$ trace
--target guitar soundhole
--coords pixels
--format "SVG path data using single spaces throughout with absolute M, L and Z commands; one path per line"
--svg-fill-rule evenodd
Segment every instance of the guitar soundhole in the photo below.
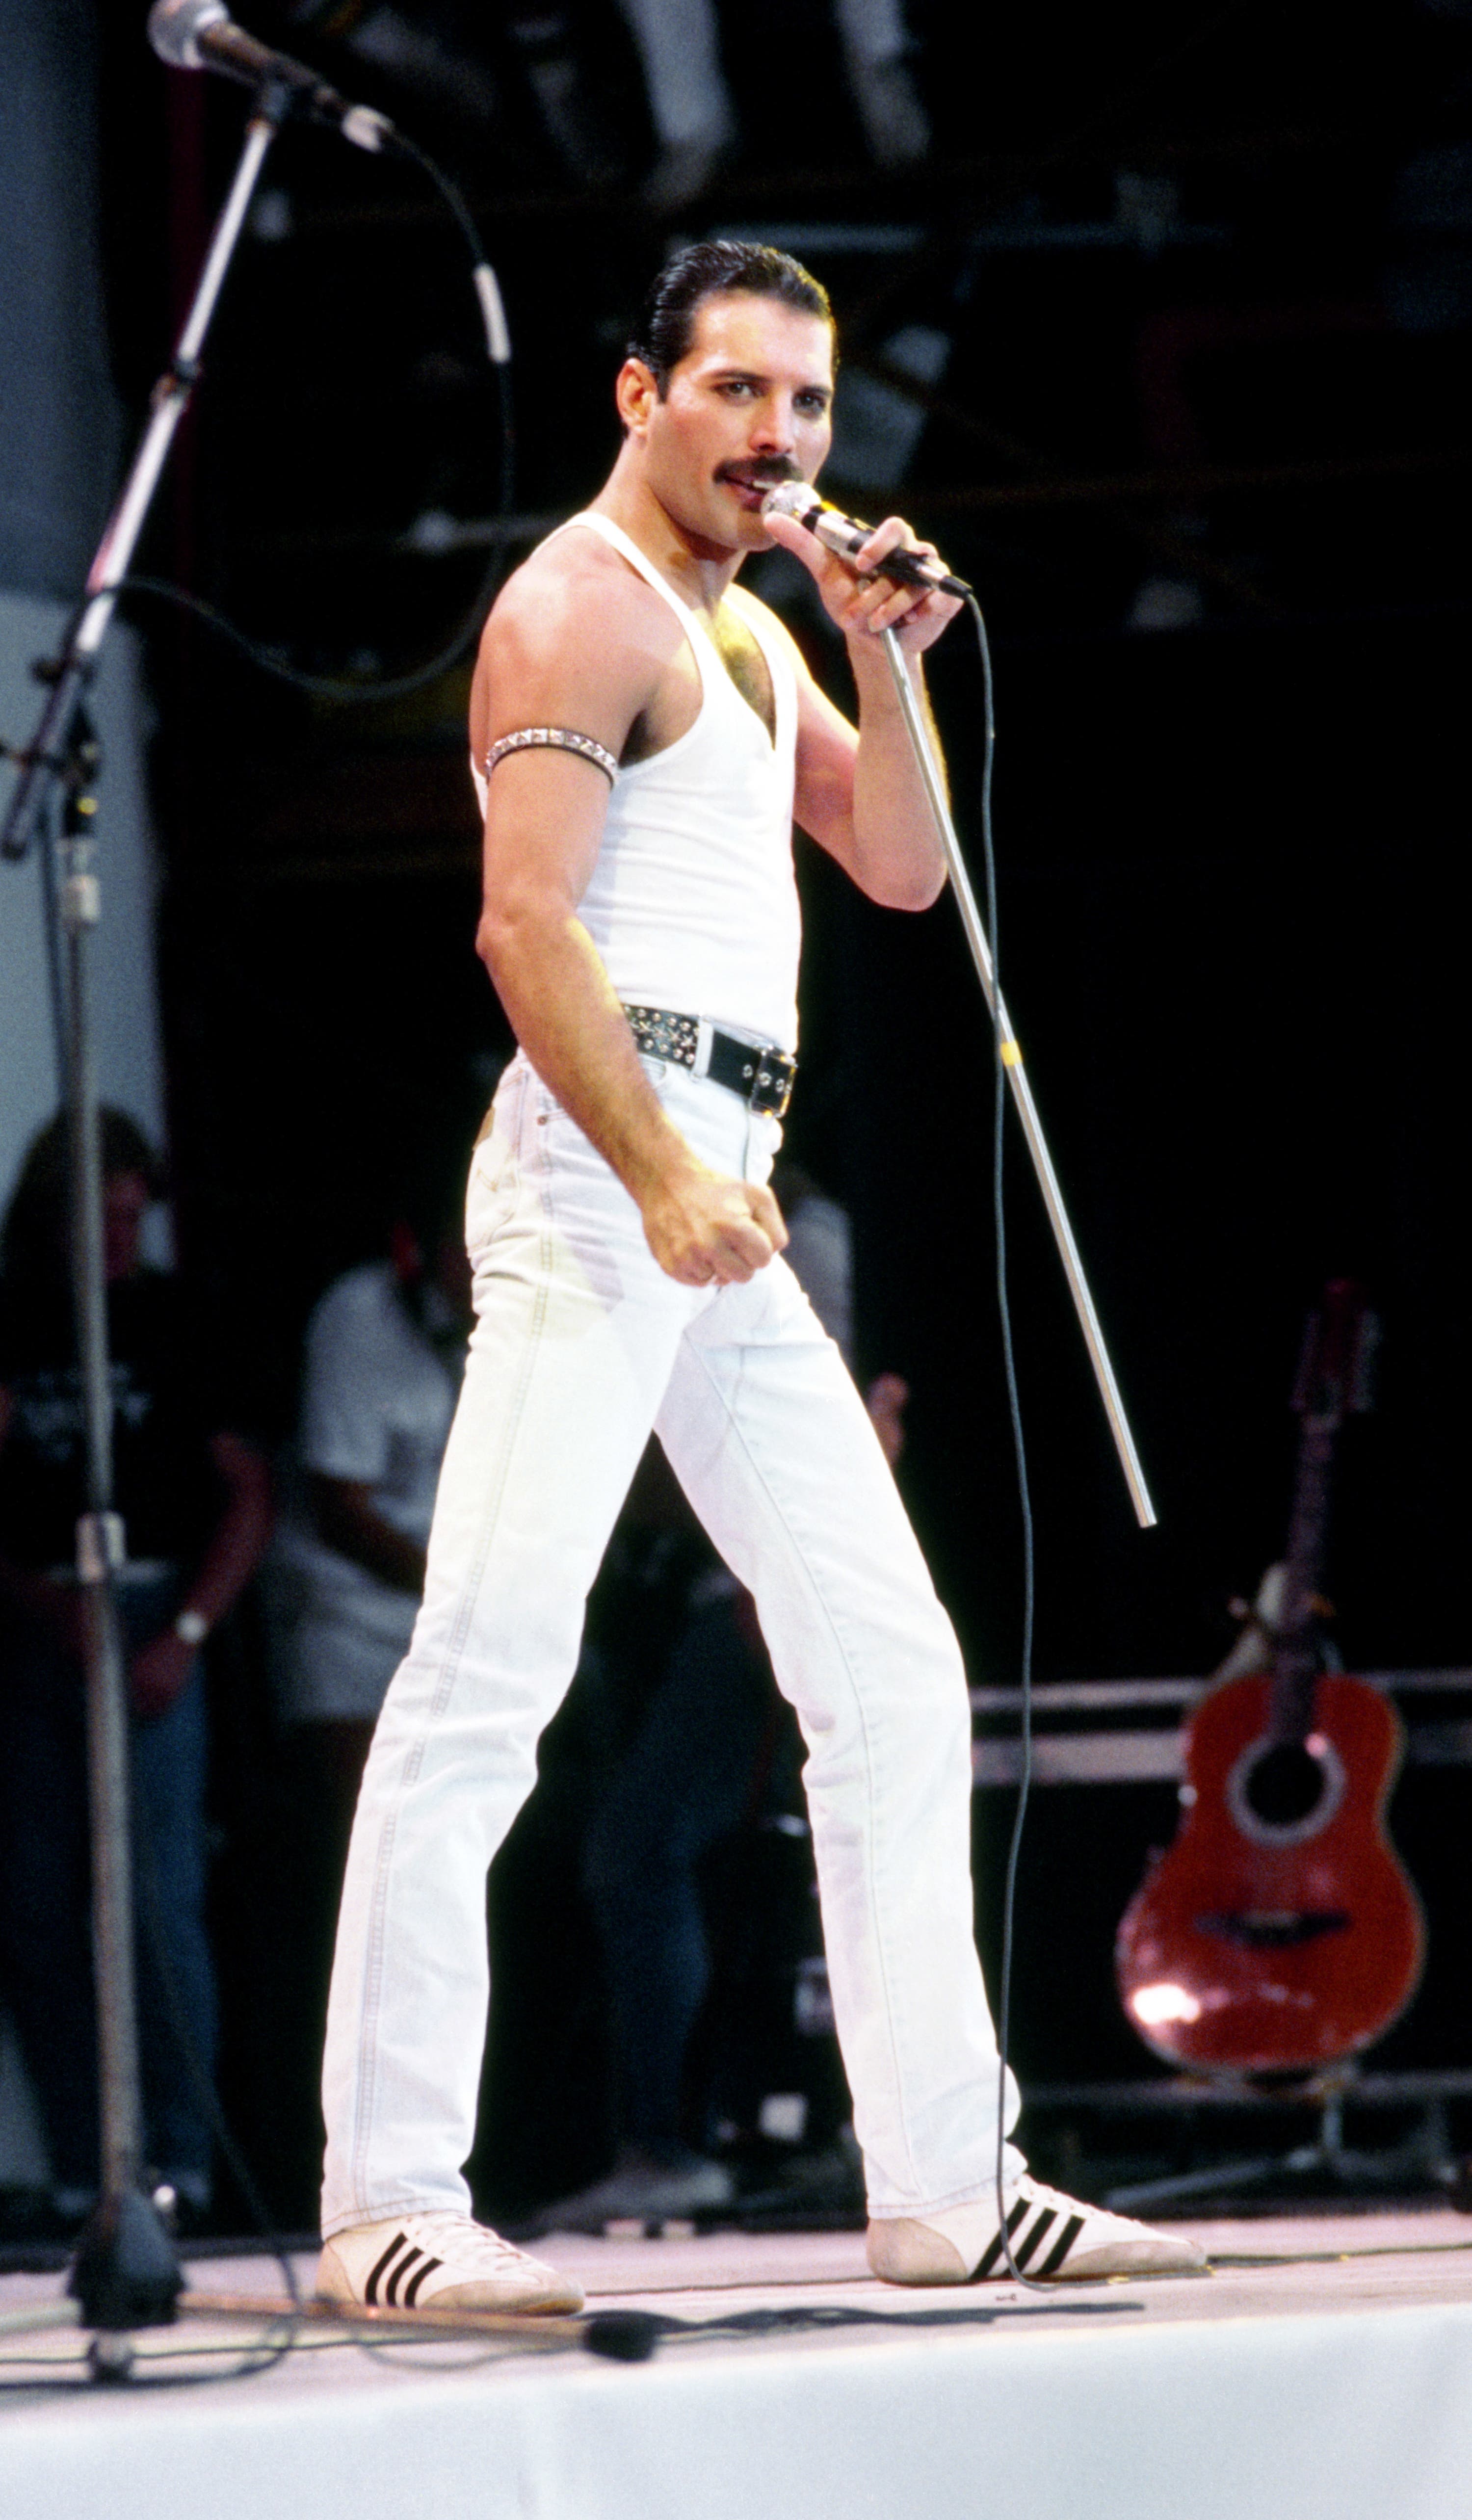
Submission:
M 1294 1948 L 1348 1929 L 1353 1920 L 1347 1910 L 1330 1910 L 1317 1912 L 1227 1912 L 1199 1914 L 1194 1920 L 1198 1929 L 1248 1950 L 1282 1950 Z
M 1285 1845 L 1303 1842 L 1326 1826 L 1343 1801 L 1346 1781 L 1343 1764 L 1331 1740 L 1323 1732 L 1314 1732 L 1306 1742 L 1275 1742 L 1261 1738 L 1247 1747 L 1236 1760 L 1227 1781 L 1227 1798 L 1233 1820 L 1244 1834 L 1260 1843 Z
M 1325 1778 L 1322 1766 L 1302 1743 L 1277 1743 L 1255 1762 L 1245 1782 L 1246 1799 L 1256 1817 L 1271 1828 L 1293 1826 L 1311 1817 L 1323 1797 Z

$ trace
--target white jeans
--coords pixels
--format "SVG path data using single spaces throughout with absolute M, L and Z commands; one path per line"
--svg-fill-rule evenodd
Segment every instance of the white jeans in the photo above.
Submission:
M 754 1597 L 778 1680 L 799 1716 L 832 1996 L 873 2213 L 894 2216 L 978 2198 L 991 2187 L 997 2133 L 998 2054 L 971 1928 L 969 1714 L 961 1661 L 860 1397 L 790 1272 L 779 1258 L 743 1286 L 687 1289 L 658 1270 L 629 1194 L 519 1057 L 498 1093 L 494 1129 L 475 1153 L 467 1205 L 478 1320 L 438 1491 L 424 1603 L 378 1726 L 357 1809 L 341 1908 L 325 2055 L 324 2234 L 419 2207 L 468 2207 L 462 2167 L 471 2147 L 487 2006 L 486 1870 L 534 1782 L 536 1742 L 568 1687 L 579 1649 L 585 1599 L 651 1425 L 714 1543 Z M 765 1179 L 781 1133 L 719 1085 L 647 1062 L 672 1119 L 702 1158 L 732 1174 Z

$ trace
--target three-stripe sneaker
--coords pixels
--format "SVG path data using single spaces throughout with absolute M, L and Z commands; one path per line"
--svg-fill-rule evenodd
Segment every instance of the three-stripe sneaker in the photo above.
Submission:
M 1181 2274 L 1206 2270 L 1205 2252 L 1192 2240 L 1156 2231 L 1139 2223 L 1080 2202 L 1024 2175 L 1007 2195 L 1006 2235 L 1016 2272 L 1038 2280 L 1082 2281 L 1119 2274 Z M 876 2220 L 868 2227 L 868 2260 L 872 2272 L 883 2280 L 914 2285 L 973 2283 L 1009 2276 L 995 2196 L 915 2219 Z
M 446 2210 L 418 2212 L 338 2232 L 324 2245 L 315 2283 L 318 2299 L 407 2311 L 427 2308 L 524 2313 L 571 2313 L 582 2309 L 584 2297 L 578 2284 L 465 2216 Z

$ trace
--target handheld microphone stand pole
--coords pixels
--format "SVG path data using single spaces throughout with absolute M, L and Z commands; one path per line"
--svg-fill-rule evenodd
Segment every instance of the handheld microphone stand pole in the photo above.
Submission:
M 136 2009 L 125 1663 L 114 1578 L 125 1557 L 124 1524 L 112 1508 L 112 1406 L 109 1356 L 98 1109 L 88 985 L 88 942 L 102 909 L 90 832 L 96 753 L 81 705 L 169 450 L 199 374 L 200 356 L 267 153 L 293 100 L 289 86 L 270 80 L 258 90 L 235 176 L 172 358 L 155 389 L 151 418 L 88 575 L 85 594 L 59 658 L 41 671 L 50 688 L 0 837 L 0 855 L 21 860 L 38 834 L 61 863 L 47 869 L 61 939 L 59 961 L 69 1139 L 72 1277 L 85 1422 L 86 1506 L 76 1532 L 76 1572 L 84 1605 L 87 1728 L 99 2057 L 101 2194 L 72 2270 L 69 2285 L 94 2335 L 91 2365 L 98 2378 L 124 2378 L 132 2361 L 126 2330 L 172 2320 L 182 2278 L 171 2242 L 142 2185 L 142 2120 Z M 63 835 L 54 843 L 45 830 L 51 801 L 61 791 Z
M 1012 1101 L 1034 1167 L 1130 1496 L 1141 1529 L 1154 1527 L 1157 1517 L 1061 1191 L 1033 1098 L 1011 1019 L 997 985 L 992 956 L 951 815 L 945 788 L 896 631 L 892 626 L 881 633 L 901 710 L 946 861 L 961 922 L 996 1033 Z

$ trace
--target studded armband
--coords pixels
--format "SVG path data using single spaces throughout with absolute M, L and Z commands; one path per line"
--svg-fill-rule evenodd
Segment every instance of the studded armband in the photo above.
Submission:
M 528 727 L 507 734 L 491 746 L 485 758 L 484 767 L 487 778 L 502 758 L 514 751 L 531 748 L 550 748 L 565 750 L 586 758 L 605 774 L 611 783 L 616 779 L 619 765 L 611 751 L 592 738 L 575 731 L 558 727 Z

